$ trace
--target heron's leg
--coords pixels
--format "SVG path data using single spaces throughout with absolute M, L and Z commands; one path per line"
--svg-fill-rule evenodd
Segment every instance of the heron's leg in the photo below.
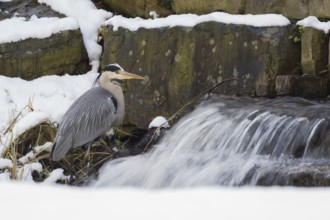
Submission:
M 86 168 L 89 168 L 90 164 L 90 151 L 92 144 L 92 142 L 88 144 L 87 147 L 84 157 L 84 163 L 86 164 Z

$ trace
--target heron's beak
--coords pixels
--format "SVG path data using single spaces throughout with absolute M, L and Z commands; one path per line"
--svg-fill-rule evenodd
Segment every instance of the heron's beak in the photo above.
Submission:
M 119 71 L 118 74 L 120 77 L 120 79 L 137 79 L 141 80 L 145 79 L 145 77 L 134 74 L 124 71 Z

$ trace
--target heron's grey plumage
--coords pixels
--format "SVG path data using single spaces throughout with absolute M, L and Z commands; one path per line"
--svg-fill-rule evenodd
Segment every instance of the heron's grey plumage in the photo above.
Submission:
M 71 148 L 81 146 L 92 141 L 105 133 L 110 129 L 112 125 L 121 121 L 121 118 L 117 118 L 116 109 L 111 98 L 113 95 L 103 88 L 97 87 L 88 91 L 78 98 L 70 107 L 64 116 L 55 140 L 55 144 L 62 147 L 55 147 L 52 153 L 54 160 L 58 160 L 64 156 Z
M 74 148 L 88 144 L 92 142 L 97 138 L 106 133 L 112 126 L 120 124 L 123 120 L 125 109 L 123 92 L 120 86 L 115 83 L 111 83 L 110 79 L 115 77 L 115 73 L 109 72 L 107 73 L 102 73 L 100 79 L 100 87 L 96 87 L 89 90 L 81 96 L 72 104 L 64 115 L 56 136 L 51 154 L 53 160 L 56 161 L 61 159 L 69 151 Z M 139 76 L 131 74 L 133 78 Z M 138 78 L 142 79 L 143 77 Z

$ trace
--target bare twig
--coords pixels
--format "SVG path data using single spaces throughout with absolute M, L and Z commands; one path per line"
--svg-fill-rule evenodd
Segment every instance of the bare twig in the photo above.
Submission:
M 210 88 L 202 92 L 193 98 L 187 103 L 183 106 L 176 112 L 171 116 L 165 122 L 159 126 L 157 128 L 154 132 L 150 140 L 145 147 L 143 151 L 144 152 L 146 151 L 156 134 L 160 132 L 161 127 L 166 123 L 167 123 L 182 114 L 185 110 L 188 107 L 201 99 L 204 95 L 209 94 L 215 89 L 224 83 L 231 81 L 237 81 L 237 79 L 235 78 L 232 78 L 224 80 Z
M 25 108 L 29 106 L 26 105 L 19 113 L 10 124 L 3 134 L 4 134 L 4 135 L 10 131 L 16 122 L 18 118 L 22 113 Z

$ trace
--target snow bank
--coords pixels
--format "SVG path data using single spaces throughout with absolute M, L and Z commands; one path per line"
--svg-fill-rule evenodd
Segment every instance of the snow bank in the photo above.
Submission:
M 0 22 L 0 43 L 5 43 L 14 42 L 27 39 L 28 38 L 46 38 L 52 35 L 61 31 L 78 29 L 79 28 L 78 24 L 75 19 L 71 18 L 54 18 L 56 17 L 48 18 L 38 18 L 34 15 L 28 20 L 22 17 L 14 17 L 10 19 L 6 19 Z
M 191 220 L 204 219 L 212 220 L 227 219 L 240 219 L 268 220 L 291 219 L 308 220 L 312 219 L 323 220 L 329 220 L 329 204 L 330 190 L 326 188 L 319 189 L 275 188 L 199 188 L 179 190 L 173 190 L 151 191 L 135 189 L 110 189 L 92 190 L 84 188 L 60 187 L 12 183 L 8 184 L 2 183 L 0 188 L 1 202 L 1 209 L 6 211 L 2 213 L 2 219 L 10 219 L 15 212 L 15 219 L 33 220 L 38 219 L 44 219 L 47 215 L 47 220 L 70 219 L 105 219 L 109 218 L 125 220 L 135 219 L 152 220 L 187 219 Z
M 28 81 L 18 78 L 13 78 L 2 76 L 0 76 L 0 133 L 2 133 L 9 125 L 12 118 L 14 118 L 22 111 L 21 116 L 18 120 L 18 122 L 29 113 L 26 107 L 30 99 L 32 102 L 32 106 L 35 112 L 31 117 L 37 116 L 46 119 L 46 115 L 51 122 L 59 122 L 67 109 L 81 94 L 91 88 L 97 76 L 95 73 L 83 74 L 85 75 L 73 76 L 65 75 L 61 77 L 59 76 L 45 76 L 32 81 Z M 29 126 L 28 125 L 37 121 L 27 118 L 31 122 L 26 122 L 23 127 Z
M 75 19 L 79 24 L 80 29 L 83 35 L 84 42 L 92 67 L 92 72 L 97 72 L 99 67 L 99 61 L 102 51 L 102 47 L 97 43 L 98 39 L 98 29 L 103 22 L 107 19 L 112 16 L 112 13 L 101 9 L 97 9 L 93 3 L 89 0 L 79 0 L 81 1 L 73 0 L 38 0 L 39 3 L 44 3 L 50 6 L 54 10 L 59 12 L 67 16 Z
M 3 172 L 5 173 L 0 173 L 0 182 L 9 181 L 10 181 L 10 174 L 7 172 Z
M 114 26 L 115 32 L 120 26 L 131 31 L 135 31 L 141 28 L 151 29 L 152 28 L 170 27 L 179 26 L 191 27 L 200 23 L 212 21 L 228 24 L 248 25 L 256 27 L 281 26 L 285 26 L 290 24 L 290 21 L 285 17 L 281 15 L 274 14 L 254 15 L 232 15 L 227 13 L 221 12 L 215 12 L 210 14 L 202 15 L 188 14 L 176 15 L 172 15 L 165 18 L 150 19 L 134 18 L 125 18 L 122 16 L 115 16 L 107 20 L 103 25 L 110 25 Z
M 13 140 L 26 131 L 44 121 L 49 121 L 52 123 L 60 123 L 63 115 L 71 104 L 84 92 L 91 88 L 97 76 L 96 72 L 77 76 L 63 75 L 65 76 L 45 76 L 32 81 L 28 81 L 18 78 L 13 78 L 0 76 L 0 165 L 0 169 L 13 166 L 11 160 L 1 158 L 11 140 Z M 21 157 L 18 161 L 25 166 L 19 166 L 17 172 L 19 178 L 23 181 L 32 181 L 32 171 L 41 171 L 42 165 L 38 163 L 27 164 L 30 160 L 35 158 L 39 152 L 51 149 L 52 143 L 48 142 L 41 146 L 34 147 L 34 150 Z M 10 181 L 9 172 L 5 172 L 0 175 L 0 181 Z M 13 123 L 12 132 L 3 132 Z M 33 108 L 34 111 L 31 112 L 27 105 Z M 16 117 L 16 122 L 12 122 Z M 59 176 L 57 174 L 53 179 Z
M 13 130 L 13 139 L 15 139 L 25 132 L 37 125 L 43 122 L 45 122 L 49 120 L 48 114 L 47 114 L 43 112 L 30 112 L 27 114 L 20 120 L 15 124 L 12 130 Z
M 297 22 L 297 26 L 298 25 L 306 27 L 311 27 L 320 30 L 324 31 L 326 35 L 329 32 L 330 28 L 330 21 L 326 22 L 323 22 L 319 21 L 317 17 L 313 16 L 310 16 Z

